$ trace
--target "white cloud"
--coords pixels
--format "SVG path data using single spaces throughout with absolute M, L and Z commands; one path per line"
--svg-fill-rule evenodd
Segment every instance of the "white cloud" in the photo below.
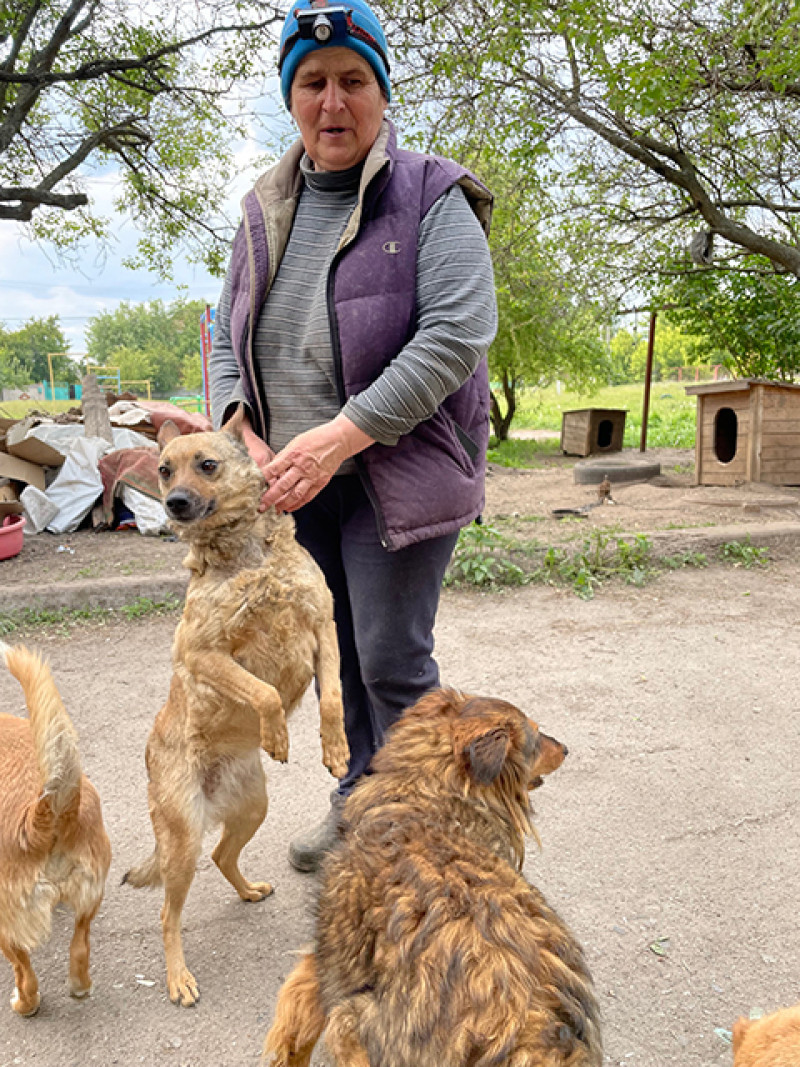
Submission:
M 73 352 L 85 351 L 85 331 L 88 319 L 104 310 L 112 311 L 123 301 L 136 303 L 159 299 L 168 302 L 183 296 L 215 304 L 221 288 L 221 280 L 210 275 L 199 265 L 176 261 L 174 283 L 164 283 L 147 270 L 132 270 L 122 265 L 123 260 L 134 252 L 139 234 L 132 221 L 115 213 L 113 203 L 118 179 L 115 171 L 107 170 L 87 179 L 87 190 L 98 213 L 114 219 L 114 233 L 110 249 L 104 250 L 95 242 L 86 242 L 77 261 L 61 262 L 51 248 L 30 242 L 20 225 L 0 222 L 0 321 L 13 330 L 31 318 L 57 315 Z M 236 177 L 229 192 L 226 211 L 230 218 L 239 219 L 241 199 L 253 183 L 258 173 L 255 163 L 265 150 L 254 134 L 236 148 Z M 264 122 L 273 137 L 286 134 L 289 127 L 286 116 L 269 114 L 270 108 L 265 106 Z

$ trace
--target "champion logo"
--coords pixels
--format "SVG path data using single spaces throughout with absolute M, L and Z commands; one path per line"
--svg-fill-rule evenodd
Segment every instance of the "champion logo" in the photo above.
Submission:
M 388 241 L 383 244 L 382 249 L 385 253 L 392 255 L 398 254 L 400 251 L 400 246 L 399 242 L 395 241 Z

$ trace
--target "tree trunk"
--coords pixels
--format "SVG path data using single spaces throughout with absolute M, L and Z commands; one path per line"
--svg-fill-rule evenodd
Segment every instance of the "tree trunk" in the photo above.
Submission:
M 517 380 L 513 377 L 509 377 L 508 371 L 504 369 L 502 373 L 502 387 L 506 408 L 505 415 L 502 414 L 499 401 L 494 391 L 491 392 L 491 398 L 490 415 L 493 431 L 497 441 L 504 441 L 508 439 L 509 429 L 516 410 L 516 398 L 515 389 Z

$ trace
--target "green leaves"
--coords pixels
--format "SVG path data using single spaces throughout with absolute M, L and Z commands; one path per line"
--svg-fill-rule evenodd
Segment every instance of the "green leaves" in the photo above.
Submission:
M 179 1 L 155 0 L 144 9 L 132 0 L 75 3 L 69 8 L 48 1 L 34 5 L 24 2 L 1 9 L 0 20 L 6 48 L 0 79 L 0 218 L 26 223 L 32 235 L 68 252 L 89 235 L 107 239 L 110 219 L 86 200 L 87 178 L 97 165 L 119 167 L 122 188 L 115 209 L 133 216 L 143 234 L 137 260 L 168 278 L 175 255 L 202 262 L 218 273 L 232 232 L 222 213 L 234 168 L 234 152 L 243 129 L 241 109 L 250 89 L 243 80 L 254 77 L 260 90 L 264 72 L 275 67 L 275 43 L 270 31 L 282 22 L 283 10 L 258 2 L 234 3 L 216 0 L 200 5 Z
M 104 312 L 90 319 L 87 331 L 87 343 L 90 360 L 100 365 L 119 367 L 123 380 L 149 379 L 155 392 L 170 393 L 186 381 L 195 388 L 197 355 L 200 344 L 200 317 L 205 307 L 202 301 L 178 300 L 166 305 L 160 299 L 146 304 L 121 303 L 114 312 Z

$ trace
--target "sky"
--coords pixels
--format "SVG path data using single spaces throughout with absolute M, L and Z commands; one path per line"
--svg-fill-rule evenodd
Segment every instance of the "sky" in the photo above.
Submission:
M 64 263 L 45 245 L 30 242 L 21 225 L 0 220 L 0 322 L 10 330 L 19 329 L 29 318 L 56 315 L 74 356 L 86 351 L 85 330 L 89 319 L 103 311 L 112 311 L 123 301 L 137 303 L 159 299 L 167 303 L 181 297 L 216 304 L 223 280 L 209 275 L 202 266 L 176 260 L 173 283 L 162 283 L 155 273 L 125 268 L 121 262 L 135 250 L 137 231 L 130 219 L 114 214 L 112 206 L 116 177 L 113 171 L 87 178 L 86 190 L 100 211 L 112 218 L 113 244 L 104 252 L 95 241 L 83 243 L 77 262 Z M 252 160 L 266 147 L 252 142 L 243 143 L 236 153 L 238 178 L 230 190 L 226 206 L 230 218 L 237 219 L 240 214 L 239 203 L 258 175 Z M 288 120 L 274 123 L 285 134 L 288 128 Z
M 168 302 L 182 296 L 215 304 L 221 288 L 221 280 L 211 277 L 202 267 L 177 262 L 174 283 L 161 283 L 156 275 L 143 270 L 133 271 L 122 266 L 122 260 L 135 249 L 137 231 L 129 221 L 115 216 L 114 223 L 115 238 L 111 249 L 103 253 L 95 242 L 85 242 L 77 263 L 62 264 L 51 249 L 27 239 L 21 226 L 0 221 L 0 320 L 10 331 L 19 328 L 30 318 L 58 315 L 61 327 L 70 344 L 70 351 L 76 354 L 85 351 L 84 331 L 89 318 L 103 311 L 113 311 L 122 300 L 135 303 L 157 299 Z M 89 195 L 103 203 L 110 201 L 114 183 L 113 175 L 88 181 Z

